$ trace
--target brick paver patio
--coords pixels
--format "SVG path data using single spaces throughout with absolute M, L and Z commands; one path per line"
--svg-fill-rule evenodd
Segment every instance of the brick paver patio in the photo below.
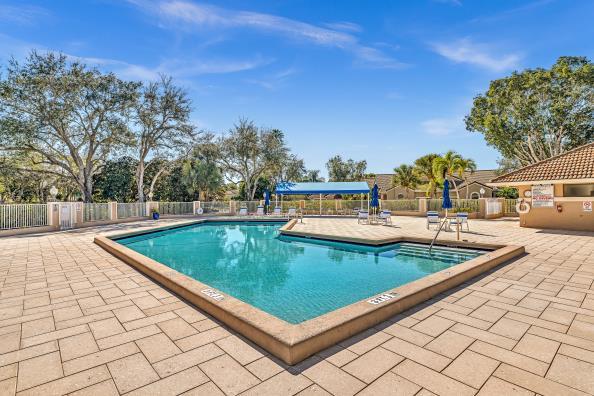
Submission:
M 462 234 L 465 240 L 526 245 L 527 255 L 373 328 L 292 367 L 287 367 L 244 339 L 91 243 L 95 234 L 154 226 L 149 221 L 50 234 L 0 238 L 0 394 L 47 395 L 175 394 L 196 395 L 238 394 L 433 395 L 569 395 L 594 394 L 594 234 L 519 228 L 516 221 L 471 221 L 471 232 Z M 394 227 L 357 225 L 354 219 L 307 219 L 296 229 L 370 237 L 401 234 L 431 236 L 422 218 L 394 217 Z M 451 231 L 443 238 L 456 238 Z

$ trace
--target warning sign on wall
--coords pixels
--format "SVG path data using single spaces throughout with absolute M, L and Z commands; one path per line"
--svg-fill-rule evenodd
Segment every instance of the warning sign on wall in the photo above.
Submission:
M 592 212 L 592 209 L 593 205 L 592 201 L 582 201 L 583 211 L 588 212 Z
M 532 203 L 534 208 L 543 207 L 554 207 L 554 188 L 552 184 L 543 184 L 539 185 L 532 185 Z

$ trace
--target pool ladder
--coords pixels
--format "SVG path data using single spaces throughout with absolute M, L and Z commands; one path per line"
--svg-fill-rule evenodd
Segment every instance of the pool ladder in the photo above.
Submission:
M 440 226 L 432 241 L 430 245 L 429 252 L 430 254 L 431 252 L 432 248 L 440 232 L 447 220 L 448 219 L 444 219 L 440 224 Z

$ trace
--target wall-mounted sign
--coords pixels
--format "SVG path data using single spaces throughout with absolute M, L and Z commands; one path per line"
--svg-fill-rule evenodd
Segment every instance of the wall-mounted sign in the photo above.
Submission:
M 593 202 L 591 201 L 583 201 L 582 203 L 583 211 L 586 212 L 592 212 L 593 208 Z
M 534 208 L 545 207 L 554 208 L 554 186 L 551 184 L 542 184 L 538 185 L 532 185 L 532 205 Z

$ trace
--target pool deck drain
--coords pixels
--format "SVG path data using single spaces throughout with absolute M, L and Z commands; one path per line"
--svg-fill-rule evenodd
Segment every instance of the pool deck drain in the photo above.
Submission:
M 505 245 L 439 240 L 440 245 L 452 247 L 468 247 L 491 250 L 491 252 L 390 290 L 385 291 L 371 298 L 360 301 L 298 324 L 290 324 L 235 298 L 176 271 L 169 267 L 132 250 L 112 240 L 120 237 L 134 235 L 134 232 L 107 237 L 98 234 L 93 241 L 104 249 L 197 306 L 290 365 L 296 364 L 316 353 L 384 321 L 389 318 L 510 260 L 524 254 L 524 246 Z M 371 240 L 361 238 L 300 231 L 295 230 L 296 220 L 290 220 L 279 232 L 288 235 L 373 245 L 380 245 L 401 242 L 429 243 L 431 239 L 405 236 L 382 238 Z M 185 224 L 194 224 L 219 220 L 206 219 Z

